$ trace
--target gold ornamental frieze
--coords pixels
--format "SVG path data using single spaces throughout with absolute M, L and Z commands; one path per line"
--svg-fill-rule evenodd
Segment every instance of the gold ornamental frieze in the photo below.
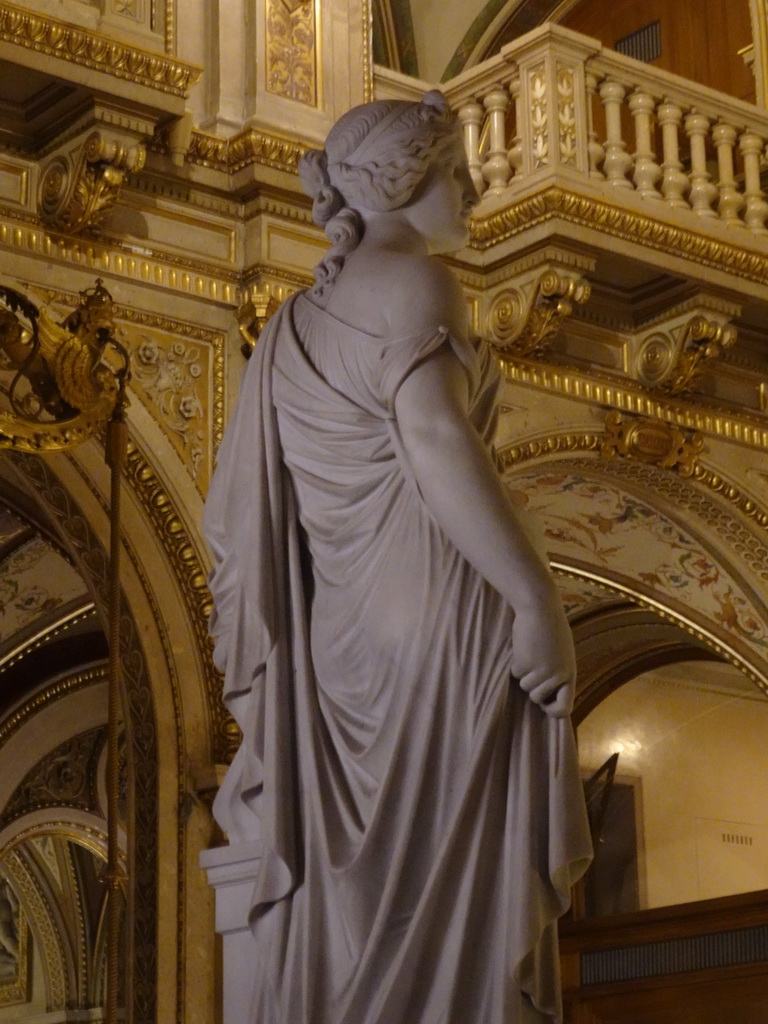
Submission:
M 511 204 L 503 209 L 485 216 L 481 213 L 471 220 L 470 248 L 482 252 L 533 227 L 554 219 L 596 230 L 617 239 L 641 244 L 647 249 L 666 253 L 764 285 L 768 282 L 768 256 L 746 248 L 657 220 L 651 217 L 558 187 L 550 187 L 535 195 Z
M 312 107 L 318 106 L 317 31 L 315 0 L 266 0 L 266 89 L 268 93 Z
M 676 471 L 680 476 L 687 477 L 693 474 L 697 460 L 704 446 L 704 439 L 700 433 L 687 431 L 664 421 L 623 417 L 620 413 L 613 411 L 608 414 L 605 421 L 605 435 L 600 450 L 601 458 L 626 457 Z
M 306 147 L 297 141 L 260 130 L 248 129 L 228 139 L 223 139 L 198 130 L 192 130 L 187 157 L 189 162 L 229 173 L 233 173 L 252 165 L 265 166 L 292 174 L 298 174 L 298 163 Z
M 3 1 L 0 5 L 0 40 L 78 65 L 155 90 L 183 98 L 200 77 L 201 69 L 172 57 L 121 43 L 109 37 Z
M 731 412 L 718 407 L 708 407 L 702 400 L 692 401 L 652 393 L 633 384 L 594 370 L 588 373 L 560 366 L 551 366 L 502 354 L 500 360 L 504 376 L 509 382 L 537 388 L 594 405 L 607 407 L 633 415 L 662 420 L 701 433 L 754 448 L 768 450 L 768 426 L 763 416 Z

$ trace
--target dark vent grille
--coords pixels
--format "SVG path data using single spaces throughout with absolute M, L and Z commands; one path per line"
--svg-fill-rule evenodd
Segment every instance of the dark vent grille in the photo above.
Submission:
M 768 960 L 768 926 L 757 927 L 623 948 L 582 954 L 581 960 L 582 980 L 585 985 L 625 981 L 675 973 L 753 963 Z
M 651 62 L 661 56 L 661 40 L 660 23 L 658 20 L 618 40 L 614 47 L 619 53 L 644 62 Z

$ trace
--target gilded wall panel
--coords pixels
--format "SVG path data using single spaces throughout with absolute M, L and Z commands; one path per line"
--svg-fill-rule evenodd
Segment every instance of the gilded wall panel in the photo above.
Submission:
M 269 93 L 313 107 L 318 107 L 317 17 L 314 0 L 266 0 L 266 88 Z

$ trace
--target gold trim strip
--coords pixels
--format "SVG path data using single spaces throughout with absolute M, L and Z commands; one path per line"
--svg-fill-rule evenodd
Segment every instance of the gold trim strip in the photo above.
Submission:
M 93 668 L 84 670 L 59 680 L 34 695 L 22 705 L 0 724 L 0 748 L 4 745 L 31 717 L 47 705 L 81 689 L 106 681 L 106 663 Z
M 703 627 L 651 597 L 631 587 L 589 570 L 552 559 L 550 563 L 551 567 L 557 574 L 576 579 L 585 580 L 606 590 L 623 595 L 639 606 L 654 612 L 667 621 L 681 627 L 688 633 L 712 648 L 726 660 L 740 670 L 768 696 L 768 677 L 753 666 L 741 655 L 729 645 Z
M 760 449 L 768 449 L 768 425 L 764 425 L 764 418 L 741 416 L 703 409 L 699 406 L 677 400 L 667 402 L 624 384 L 569 369 L 554 368 L 526 361 L 500 358 L 501 366 L 507 380 L 554 392 L 592 404 L 606 405 L 625 412 L 669 422 L 725 440 Z
M 122 44 L 105 35 L 78 28 L 57 19 L 49 18 L 5 2 L 0 2 L 0 39 L 41 53 L 47 56 L 61 59 L 162 92 L 185 98 L 202 73 L 202 69 L 157 53 Z
M 95 604 L 91 601 L 74 610 L 38 632 L 11 650 L 7 654 L 0 657 L 0 673 L 6 670 L 41 646 L 48 640 L 93 614 L 95 610 Z
M 530 198 L 512 203 L 506 208 L 487 217 L 480 217 L 472 220 L 470 247 L 481 252 L 534 226 L 554 218 L 594 229 L 619 239 L 636 242 L 651 250 L 666 252 L 692 262 L 730 273 L 763 284 L 768 283 L 768 256 L 685 229 L 667 224 L 662 221 L 614 206 L 598 199 L 585 197 L 553 186 Z M 745 241 L 753 240 L 746 231 Z
M 195 129 L 192 134 L 187 160 L 192 163 L 230 173 L 234 173 L 254 164 L 266 166 L 293 174 L 298 174 L 298 163 L 307 147 L 294 139 L 249 128 L 227 140 Z

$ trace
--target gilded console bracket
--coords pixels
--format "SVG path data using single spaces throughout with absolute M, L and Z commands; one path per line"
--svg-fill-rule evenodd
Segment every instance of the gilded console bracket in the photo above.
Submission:
M 52 157 L 42 171 L 38 198 L 40 217 L 49 228 L 71 234 L 77 234 L 99 228 L 106 219 L 117 201 L 119 191 L 127 173 L 138 171 L 143 167 L 146 155 L 145 145 L 134 136 L 108 129 L 97 129 L 74 143 L 70 142 Z
M 586 303 L 590 295 L 590 284 L 575 271 L 549 268 L 544 273 L 499 292 L 492 301 L 488 315 L 488 336 L 494 348 L 508 357 L 527 357 L 542 354 L 549 340 L 559 328 L 564 318 L 571 314 L 574 306 Z
M 676 471 L 682 477 L 692 476 L 705 441 L 700 433 L 687 431 L 665 421 L 640 418 L 627 418 L 613 410 L 607 416 L 605 422 L 605 433 L 600 448 L 601 458 L 626 457 Z

